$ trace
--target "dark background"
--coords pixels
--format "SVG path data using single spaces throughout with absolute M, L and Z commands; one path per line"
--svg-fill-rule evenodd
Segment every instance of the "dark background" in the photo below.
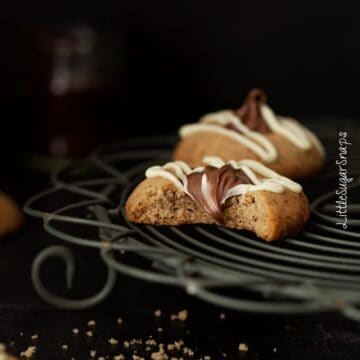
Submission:
M 197 120 L 200 115 L 213 110 L 238 107 L 250 87 L 259 86 L 267 92 L 270 104 L 277 113 L 291 115 L 315 123 L 337 121 L 336 127 L 346 124 L 348 118 L 353 118 L 352 124 L 356 124 L 360 115 L 360 37 L 359 8 L 356 1 L 217 1 L 78 1 L 68 2 L 37 0 L 7 3 L 0 12 L 2 32 L 1 73 L 0 189 L 10 193 L 20 204 L 29 196 L 49 185 L 48 172 L 56 163 L 53 158 L 82 156 L 100 143 L 124 139 L 130 136 L 175 132 L 180 124 Z M 93 346 L 108 354 L 107 340 L 110 336 L 141 337 L 156 333 L 157 326 L 163 326 L 167 333 L 165 341 L 185 337 L 204 354 L 211 351 L 214 360 L 226 350 L 230 358 L 247 358 L 236 350 L 238 343 L 244 340 L 249 346 L 248 359 L 359 359 L 360 326 L 335 314 L 303 317 L 279 317 L 227 312 L 227 323 L 219 323 L 219 309 L 194 300 L 181 290 L 144 283 L 121 275 L 117 290 L 108 301 L 89 312 L 58 312 L 42 303 L 32 288 L 29 271 L 34 256 L 51 242 L 49 236 L 43 232 L 40 221 L 28 221 L 23 231 L 1 241 L 0 276 L 3 289 L 0 299 L 0 340 L 11 345 L 15 354 L 32 344 L 30 336 L 39 332 L 39 358 L 50 359 L 76 357 L 85 359 Z M 97 34 L 96 46 L 87 58 L 74 59 L 83 65 L 96 63 L 84 76 L 85 80 L 96 76 L 105 82 L 99 87 L 87 87 L 81 91 L 70 91 L 58 97 L 49 91 L 49 83 L 54 70 L 53 47 L 56 40 L 79 28 L 88 29 Z M 86 250 L 76 252 L 80 273 L 73 293 L 79 297 L 95 292 L 103 282 L 104 269 L 96 253 Z M 154 322 L 153 309 L 163 307 L 167 320 L 170 313 L 188 307 L 191 316 L 187 325 L 178 328 L 166 321 Z M 87 321 L 93 318 L 99 322 L 95 347 L 83 334 L 79 339 L 72 337 L 71 328 L 78 327 L 84 333 Z M 48 267 L 48 278 L 58 280 L 56 290 L 63 290 L 63 266 L 55 262 Z M 126 327 L 120 330 L 112 325 L 118 316 L 124 316 Z M 50 147 L 54 140 L 64 140 L 67 146 L 60 151 Z M 69 355 L 59 349 L 65 341 L 70 345 Z M 76 75 L 78 67 L 71 65 L 71 72 Z
M 43 128 L 58 128 L 58 122 L 64 127 L 80 128 L 69 137 L 83 146 L 69 151 L 68 155 L 83 154 L 99 143 L 123 138 L 133 134 L 143 134 L 175 131 L 180 124 L 197 120 L 200 115 L 212 110 L 238 107 L 250 87 L 259 86 L 267 91 L 270 104 L 279 113 L 302 117 L 359 117 L 358 96 L 360 89 L 360 31 L 357 2 L 345 1 L 228 1 L 224 2 L 204 1 L 118 1 L 96 2 L 91 1 L 53 2 L 39 1 L 17 2 L 6 6 L 8 11 L 2 12 L 4 41 L 2 56 L 3 94 L 1 100 L 3 113 L 0 140 L 1 154 L 12 157 L 11 165 L 16 154 L 27 151 L 45 154 L 49 152 L 48 142 L 55 136 L 69 131 L 65 129 L 49 131 Z M 68 94 L 64 105 L 59 98 L 47 94 L 53 65 L 48 43 L 58 36 L 80 26 L 90 28 L 99 35 L 92 57 L 102 65 L 100 76 L 111 78 L 111 85 L 100 91 L 100 96 L 94 98 L 86 92 L 79 111 L 75 94 Z M 74 111 L 91 112 L 91 116 L 71 116 Z M 109 59 L 105 61 L 98 47 L 104 47 Z

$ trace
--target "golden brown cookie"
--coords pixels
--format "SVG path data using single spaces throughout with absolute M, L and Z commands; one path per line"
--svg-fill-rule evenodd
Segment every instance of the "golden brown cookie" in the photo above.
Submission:
M 194 167 L 202 165 L 202 159 L 206 156 L 218 156 L 225 160 L 253 159 L 261 162 L 268 167 L 285 176 L 294 179 L 306 178 L 318 172 L 325 163 L 325 152 L 320 142 L 314 134 L 293 119 L 276 115 L 266 103 L 266 96 L 261 90 L 255 89 L 250 92 L 243 105 L 237 110 L 225 110 L 205 115 L 198 123 L 184 125 L 180 130 L 181 139 L 173 154 L 173 160 L 182 160 Z
M 250 174 L 247 170 L 238 174 L 242 166 L 237 169 L 230 169 L 229 165 L 221 165 L 217 168 L 210 166 L 198 171 L 184 169 L 186 179 L 179 174 L 179 167 L 175 169 L 176 164 L 185 167 L 180 163 L 168 163 L 163 167 L 152 167 L 147 172 L 148 178 L 141 182 L 130 195 L 125 205 L 125 214 L 131 222 L 158 225 L 203 224 L 221 223 L 225 227 L 248 230 L 254 232 L 259 237 L 268 241 L 279 239 L 300 232 L 309 217 L 309 206 L 307 198 L 301 190 L 292 191 L 293 184 L 299 185 L 281 177 L 272 179 L 273 183 L 279 178 L 284 185 L 290 184 L 288 188 L 283 188 L 279 193 L 276 186 L 273 191 L 262 190 L 250 191 L 237 195 L 235 190 L 244 185 L 249 187 L 253 186 L 266 187 L 263 176 L 259 176 L 257 183 L 250 175 L 251 183 L 247 182 L 243 175 Z M 176 178 L 181 179 L 185 186 L 183 190 L 172 177 L 166 178 L 166 171 L 172 175 L 177 174 Z M 196 187 L 197 176 L 200 181 L 201 186 Z M 208 192 L 205 188 L 204 178 L 208 183 Z M 218 219 L 216 212 L 219 208 L 221 219 Z M 235 194 L 231 197 L 231 191 Z M 205 193 L 199 194 L 200 190 Z M 243 188 L 238 191 L 245 191 Z
M 0 193 L 0 238 L 10 233 L 15 231 L 20 228 L 23 222 L 23 214 L 14 201 L 14 200 L 4 193 Z
M 232 139 L 225 136 L 209 132 L 200 132 L 184 138 L 178 144 L 173 154 L 173 161 L 181 160 L 187 163 L 192 167 L 201 166 L 202 160 L 205 156 L 218 156 L 227 161 L 231 160 L 252 159 L 262 162 L 263 164 L 284 176 L 294 179 L 300 179 L 308 177 L 318 172 L 324 164 L 325 158 L 314 146 L 306 152 L 292 145 L 289 141 L 278 134 L 274 133 L 265 136 L 274 144 L 278 152 L 278 157 L 275 162 L 269 163 L 262 161 L 259 156 L 245 146 Z

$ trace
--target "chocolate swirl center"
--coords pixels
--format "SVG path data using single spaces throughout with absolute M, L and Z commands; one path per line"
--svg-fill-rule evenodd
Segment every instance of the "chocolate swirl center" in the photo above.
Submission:
M 220 224 L 224 223 L 223 217 L 221 209 L 221 204 L 228 191 L 235 186 L 241 184 L 252 184 L 251 180 L 248 177 L 241 169 L 235 169 L 229 165 L 225 165 L 220 168 L 218 168 L 211 166 L 205 166 L 201 172 L 194 172 L 188 175 L 187 176 L 187 183 L 186 188 L 187 192 L 191 194 L 196 203 Z
M 243 105 L 238 109 L 234 111 L 234 112 L 249 129 L 255 131 L 265 134 L 271 132 L 271 130 L 263 118 L 260 109 L 260 105 L 266 103 L 267 99 L 265 93 L 260 89 L 252 89 L 248 94 L 244 101 Z M 226 127 L 232 130 L 238 131 L 234 125 L 230 124 Z

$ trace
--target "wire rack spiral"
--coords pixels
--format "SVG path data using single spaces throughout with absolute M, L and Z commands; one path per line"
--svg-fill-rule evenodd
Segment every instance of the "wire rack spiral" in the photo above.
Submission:
M 40 193 L 29 199 L 24 208 L 29 215 L 42 218 L 45 231 L 66 242 L 97 249 L 107 268 L 107 278 L 103 287 L 97 294 L 85 299 L 67 299 L 50 292 L 43 284 L 40 277 L 40 271 L 44 261 L 50 257 L 60 257 L 65 261 L 67 284 L 71 287 L 75 266 L 72 252 L 64 246 L 50 246 L 39 253 L 33 262 L 32 279 L 35 289 L 44 300 L 57 307 L 68 309 L 81 309 L 93 306 L 106 298 L 115 286 L 118 272 L 144 280 L 182 287 L 190 294 L 205 301 L 224 307 L 242 311 L 269 313 L 304 313 L 337 310 L 349 318 L 360 320 L 360 258 L 360 232 L 359 163 L 360 153 L 352 149 L 352 181 L 348 189 L 348 230 L 335 225 L 338 220 L 335 215 L 335 192 L 338 176 L 334 168 L 337 146 L 334 138 L 328 138 L 328 164 L 325 170 L 304 186 L 310 198 L 312 214 L 310 221 L 302 233 L 296 237 L 269 244 L 264 242 L 247 232 L 232 230 L 213 225 L 166 227 L 156 227 L 129 223 L 124 215 L 123 205 L 129 193 L 142 178 L 146 167 L 168 161 L 176 139 L 170 136 L 134 139 L 99 149 L 83 160 L 68 163 L 52 175 L 53 187 Z M 71 229 L 85 227 L 92 230 L 93 238 L 79 236 L 77 231 L 69 231 L 65 225 L 72 224 Z M 59 192 L 64 203 L 55 210 L 41 210 L 42 203 L 57 205 Z

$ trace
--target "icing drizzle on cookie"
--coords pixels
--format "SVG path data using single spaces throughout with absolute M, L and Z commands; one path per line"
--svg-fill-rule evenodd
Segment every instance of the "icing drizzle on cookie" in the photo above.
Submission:
M 266 103 L 266 95 L 260 89 L 252 89 L 246 98 L 243 105 L 236 111 L 224 110 L 208 114 L 202 117 L 198 123 L 185 125 L 180 128 L 180 136 L 183 138 L 198 132 L 211 132 L 220 134 L 233 139 L 244 145 L 255 153 L 264 161 L 270 163 L 276 161 L 278 154 L 276 149 L 272 142 L 265 136 L 271 133 L 276 133 L 284 137 L 293 144 L 304 151 L 308 150 L 314 146 L 324 156 L 325 152 L 318 138 L 311 132 L 293 119 L 276 115 L 273 111 Z
M 147 169 L 145 174 L 148 178 L 160 176 L 166 178 L 172 182 L 182 191 L 192 198 L 195 202 L 215 219 L 220 225 L 223 221 L 221 207 L 228 198 L 250 192 L 262 190 L 276 193 L 280 193 L 287 189 L 297 193 L 302 191 L 301 185 L 269 169 L 257 161 L 253 160 L 230 161 L 226 163 L 221 159 L 217 157 L 207 157 L 203 159 L 205 166 L 199 167 L 192 169 L 185 163 L 181 161 L 170 162 L 162 166 L 154 166 Z

